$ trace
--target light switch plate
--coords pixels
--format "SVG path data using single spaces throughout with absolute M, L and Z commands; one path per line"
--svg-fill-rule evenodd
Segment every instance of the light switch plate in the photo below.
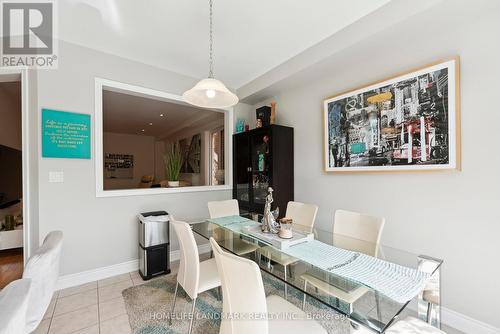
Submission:
M 53 171 L 49 172 L 49 182 L 52 183 L 63 183 L 64 181 L 64 172 L 60 171 Z

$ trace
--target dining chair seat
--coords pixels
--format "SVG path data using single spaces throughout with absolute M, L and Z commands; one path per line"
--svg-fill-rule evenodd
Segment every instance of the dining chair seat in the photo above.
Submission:
M 257 252 L 262 255 L 266 258 L 283 266 L 287 266 L 291 264 L 295 263 L 299 261 L 299 259 L 276 250 L 274 247 L 269 246 L 265 246 L 258 249 Z
M 435 290 L 424 290 L 423 295 L 423 300 L 427 302 L 435 305 L 439 305 L 440 303 L 440 299 L 439 292 Z
M 387 334 L 447 334 L 437 328 L 432 326 L 425 322 L 415 318 L 411 317 L 407 317 L 406 319 L 398 321 L 393 325 L 388 328 L 385 332 Z
M 335 298 L 337 298 L 348 304 L 351 308 L 354 302 L 360 298 L 370 290 L 366 287 L 361 285 L 357 287 L 350 291 L 346 291 L 346 290 L 336 286 L 332 283 L 325 282 L 325 281 L 308 273 L 306 273 L 300 276 L 305 282 L 305 290 L 309 284 L 326 294 Z M 305 306 L 305 293 L 304 295 L 303 304 L 303 309 Z M 352 310 L 349 311 L 352 312 Z
M 218 287 L 221 285 L 220 278 L 218 272 L 216 263 L 214 258 L 200 262 L 200 269 L 199 278 L 198 293 L 210 290 Z
M 226 249 L 231 249 L 233 253 L 239 256 L 241 256 L 252 253 L 259 249 L 259 246 L 243 240 L 242 239 L 234 238 L 235 239 L 231 239 L 222 241 L 223 242 Z
M 325 329 L 320 324 L 307 318 L 307 314 L 299 308 L 282 298 L 276 295 L 271 295 L 266 298 L 266 302 L 268 310 L 268 313 L 273 320 L 269 320 L 269 334 L 296 334 L 294 333 L 301 334 L 305 333 L 312 334 L 325 334 Z M 292 320 L 282 320 L 278 317 L 285 314 L 293 314 L 295 318 Z

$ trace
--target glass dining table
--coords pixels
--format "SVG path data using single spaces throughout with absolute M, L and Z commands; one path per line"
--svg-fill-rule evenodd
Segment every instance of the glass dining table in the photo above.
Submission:
M 225 217 L 224 222 L 210 219 L 203 219 L 190 222 L 193 232 L 207 239 L 213 237 L 224 250 L 251 259 L 266 273 L 282 284 L 285 298 L 289 295 L 302 299 L 301 304 L 305 311 L 311 303 L 336 312 L 350 321 L 351 333 L 383 333 L 405 311 L 412 300 L 416 300 L 418 318 L 440 328 L 440 270 L 443 261 L 427 256 L 413 254 L 409 252 L 365 241 L 315 228 L 308 228 L 293 224 L 294 235 L 308 235 L 308 239 L 285 248 L 279 247 L 268 239 L 251 232 L 248 226 L 257 226 L 260 216 L 254 215 Z M 433 297 L 425 299 L 425 295 Z

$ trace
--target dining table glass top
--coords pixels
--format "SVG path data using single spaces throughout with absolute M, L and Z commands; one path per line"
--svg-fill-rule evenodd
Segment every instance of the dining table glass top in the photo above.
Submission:
M 360 325 L 376 333 L 383 333 L 406 307 L 410 301 L 420 295 L 426 284 L 439 269 L 442 261 L 433 261 L 434 265 L 423 269 L 419 265 L 421 256 L 405 251 L 315 228 L 309 228 L 293 223 L 293 233 L 312 234 L 310 241 L 293 245 L 286 249 L 279 249 L 267 240 L 248 233 L 246 225 L 254 226 L 260 218 L 242 215 L 250 220 L 240 220 L 239 216 L 225 217 L 224 222 L 209 219 L 190 222 L 194 232 L 207 239 L 213 237 L 223 249 L 237 255 L 248 258 L 258 264 L 260 269 L 283 283 L 283 292 L 286 298 L 300 302 L 305 311 L 310 303 L 335 310 L 348 318 L 354 326 Z

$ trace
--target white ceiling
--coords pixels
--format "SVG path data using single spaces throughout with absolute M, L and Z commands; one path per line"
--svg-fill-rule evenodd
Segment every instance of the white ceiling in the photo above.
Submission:
M 65 0 L 57 2 L 59 7 L 59 37 L 63 40 L 94 49 L 117 55 L 197 78 L 205 77 L 207 73 L 208 43 L 208 0 L 151 0 L 147 1 L 127 0 Z M 214 0 L 215 75 L 229 86 L 235 89 L 240 87 L 389 2 L 388 0 Z
M 161 139 L 165 139 L 181 132 L 187 133 L 193 130 L 209 126 L 217 127 L 224 125 L 224 113 L 216 111 L 198 108 L 177 103 L 173 103 L 160 100 L 105 90 L 103 93 L 103 127 L 105 132 L 142 135 L 152 136 Z

